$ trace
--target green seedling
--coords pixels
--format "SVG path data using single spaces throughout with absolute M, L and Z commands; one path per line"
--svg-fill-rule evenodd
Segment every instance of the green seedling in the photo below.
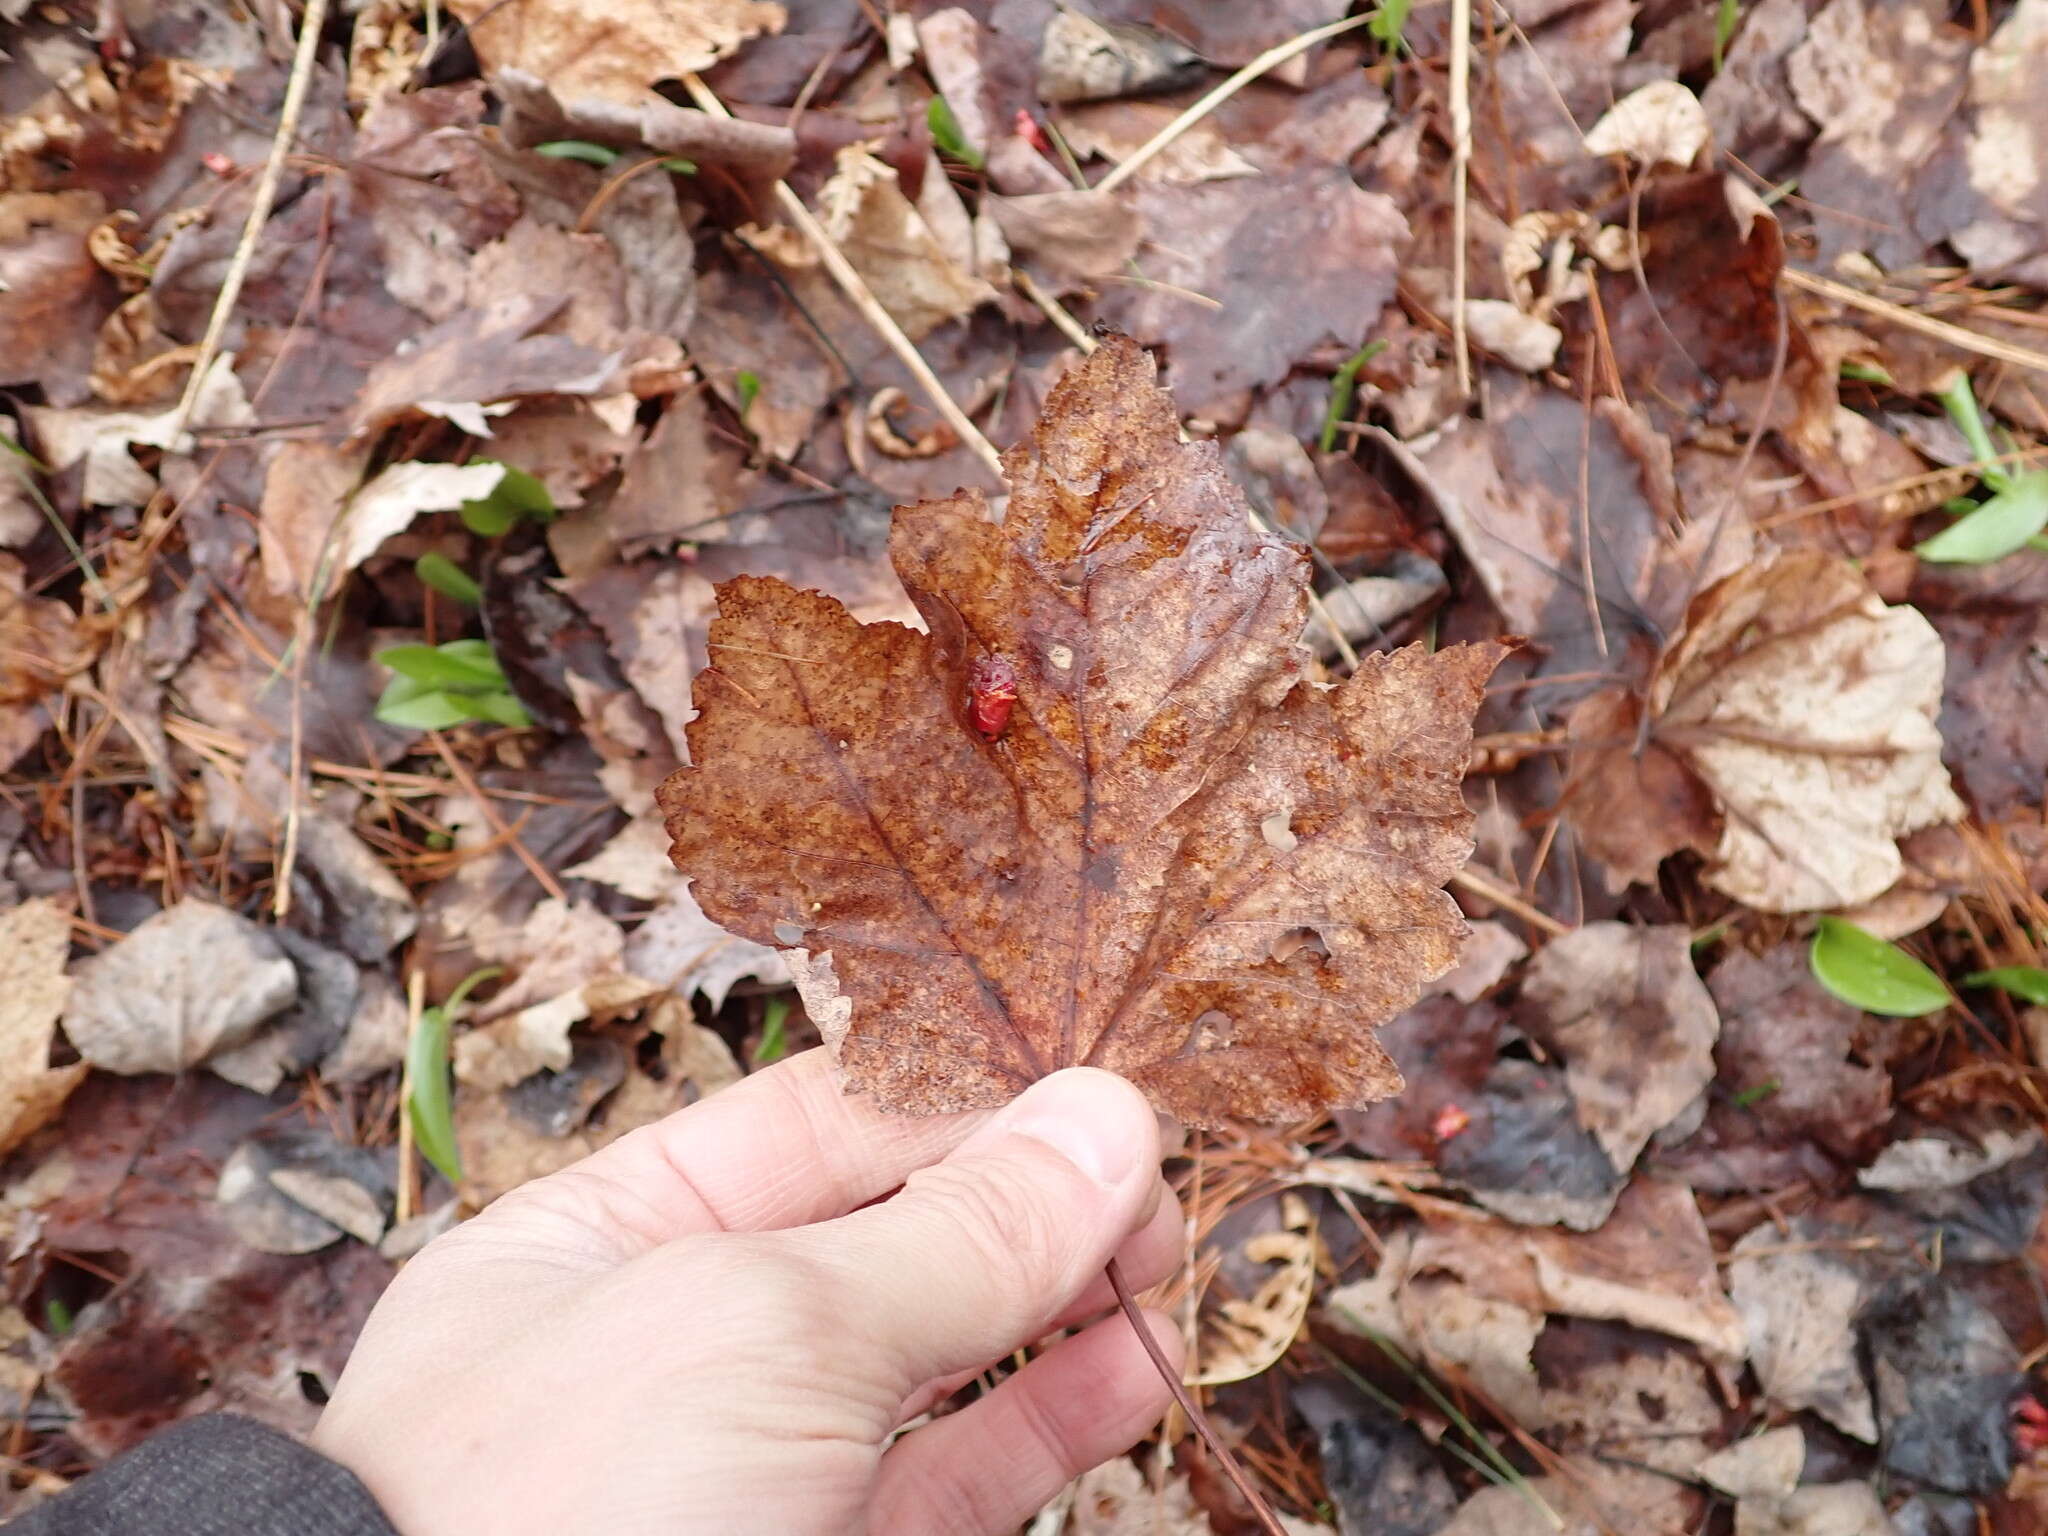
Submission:
M 758 374 L 750 370 L 738 370 L 735 379 L 735 389 L 738 413 L 743 416 L 760 393 L 762 385 Z
M 1740 0 L 1719 0 L 1715 23 L 1715 29 L 1712 53 L 1712 67 L 1715 74 L 1719 74 L 1724 65 L 1727 46 L 1733 38 L 1739 24 L 1740 14 Z
M 934 145 L 943 156 L 977 171 L 985 168 L 986 158 L 968 142 L 948 103 L 942 95 L 934 95 L 928 104 L 926 116 Z
M 400 645 L 377 652 L 374 659 L 395 672 L 375 707 L 375 718 L 386 724 L 409 729 L 445 729 L 470 721 L 484 721 L 522 730 L 533 722 L 512 691 L 487 641 L 458 639 L 438 646 Z
M 445 596 L 471 607 L 479 606 L 482 594 L 478 583 L 451 560 L 437 552 L 430 552 L 419 557 L 415 564 L 416 572 L 424 585 Z
M 611 166 L 620 157 L 618 150 L 590 141 L 567 139 L 545 142 L 534 146 L 534 152 L 549 158 L 572 160 L 602 168 Z
M 779 994 L 768 999 L 765 1005 L 761 1038 L 752 1055 L 752 1065 L 757 1068 L 769 1065 L 786 1055 L 788 1048 L 786 1021 L 791 1008 L 787 994 Z
M 1740 1091 L 1732 1097 L 1736 1108 L 1747 1109 L 1780 1091 L 1782 1085 L 1779 1080 L 1774 1079 Z
M 454 1184 L 462 1179 L 460 1154 L 452 1117 L 452 1094 L 449 1041 L 451 1026 L 473 988 L 500 975 L 501 967 L 491 966 L 475 970 L 462 980 L 443 1004 L 422 1010 L 419 1025 L 408 1046 L 406 1070 L 406 1107 L 416 1145 L 429 1162 Z
M 1895 1017 L 1921 1017 L 1940 1011 L 1953 1000 L 1949 990 L 1937 974 L 1902 949 L 1837 916 L 1822 915 L 1812 942 L 1809 959 L 1814 976 L 1834 997 L 1865 1011 Z
M 2048 1005 L 2048 970 L 2036 966 L 2018 965 L 1970 973 L 1963 978 L 1963 985 L 1974 987 L 1993 986 L 2034 1005 Z
M 545 485 L 531 474 L 507 465 L 497 485 L 487 497 L 463 502 L 458 510 L 465 525 L 474 533 L 486 537 L 502 535 L 529 516 L 540 522 L 552 521 L 557 510 Z M 479 460 L 478 464 L 497 461 Z
M 1318 450 L 1327 453 L 1333 451 L 1339 427 L 1348 416 L 1354 399 L 1357 375 L 1365 364 L 1385 350 L 1388 343 L 1383 339 L 1371 342 L 1347 359 L 1333 375 L 1330 394 L 1318 439 Z
M 1412 5 L 1412 0 L 1385 0 L 1367 23 L 1367 31 L 1390 52 L 1406 49 L 1404 30 Z
M 1977 459 L 1979 479 L 1993 493 L 1984 501 L 1950 501 L 1947 509 L 1961 512 L 1957 522 L 1917 546 L 1916 553 L 1924 560 L 1939 563 L 1980 564 L 1998 560 L 2025 547 L 2048 548 L 2041 532 L 2048 527 L 2048 470 L 2012 472 L 1996 461 L 2003 457 L 1987 429 L 1967 376 L 1958 372 L 1953 383 L 1937 395 Z

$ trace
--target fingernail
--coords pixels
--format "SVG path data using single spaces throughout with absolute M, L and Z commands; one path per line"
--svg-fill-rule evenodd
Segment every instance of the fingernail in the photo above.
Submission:
M 1031 1087 L 998 1116 L 990 1130 L 1032 1138 L 1052 1148 L 1095 1181 L 1106 1186 L 1122 1185 L 1149 1150 L 1151 1114 L 1130 1086 L 1108 1074 L 1094 1071 L 1062 1072 Z

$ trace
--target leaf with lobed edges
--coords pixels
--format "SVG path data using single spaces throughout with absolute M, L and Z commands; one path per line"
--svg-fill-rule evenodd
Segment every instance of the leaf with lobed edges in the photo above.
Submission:
M 1469 856 L 1471 819 L 1460 792 L 1475 707 L 1503 648 L 1492 643 L 1371 655 L 1335 688 L 1309 681 L 1301 636 L 1309 586 L 1306 552 L 1253 527 L 1211 444 L 1180 444 L 1174 410 L 1142 348 L 1115 337 L 1055 387 L 1034 437 L 1005 456 L 1013 496 L 999 524 L 977 491 L 896 511 L 892 561 L 930 630 L 858 622 L 834 599 L 752 576 L 724 583 L 688 734 L 692 762 L 660 789 L 672 855 L 711 918 L 736 934 L 786 947 L 847 1083 L 894 1111 L 924 1113 L 1000 1103 L 1056 1068 L 1084 1063 L 1120 1073 L 1181 1121 L 1289 1120 L 1389 1096 L 1402 1082 L 1373 1032 L 1455 961 L 1465 922 L 1442 886 Z M 987 740 L 969 716 L 970 671 L 992 657 L 1015 668 L 1019 697 L 1005 732 Z

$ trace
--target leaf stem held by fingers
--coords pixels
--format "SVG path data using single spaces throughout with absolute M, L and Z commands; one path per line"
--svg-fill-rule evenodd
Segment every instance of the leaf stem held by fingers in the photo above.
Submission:
M 1225 1474 L 1249 1505 L 1268 1536 L 1286 1536 L 1286 1532 L 1268 1503 L 1252 1484 L 1246 1472 L 1223 1442 L 1182 1380 L 1179 1370 L 1166 1358 L 1144 1319 L 1116 1258 L 1111 1258 L 1105 1271 L 1120 1307 L 1137 1333 L 1139 1339 L 1191 1426 L 1216 1458 Z

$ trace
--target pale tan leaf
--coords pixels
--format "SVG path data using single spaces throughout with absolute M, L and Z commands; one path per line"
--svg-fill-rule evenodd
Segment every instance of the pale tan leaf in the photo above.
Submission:
M 1658 80 L 1642 86 L 1615 104 L 1586 134 L 1586 151 L 1596 155 L 1627 155 L 1645 169 L 1666 163 L 1683 168 L 1690 166 L 1711 137 L 1706 112 L 1689 88 L 1674 80 Z
M 1873 899 L 1894 884 L 1904 868 L 1896 839 L 1917 829 L 1960 818 L 1965 811 L 1941 762 L 1942 741 L 1936 726 L 1945 671 L 1942 638 L 1916 609 L 1885 604 L 1849 562 L 1817 551 L 1795 551 L 1767 564 L 1752 565 L 1709 588 L 1692 606 L 1684 635 L 1665 657 L 1653 686 L 1657 739 L 1678 752 L 1718 799 L 1725 821 L 1705 878 L 1728 895 L 1765 911 L 1794 912 L 1852 906 Z
M 70 947 L 70 927 L 63 910 L 46 897 L 21 903 L 0 916 L 0 1153 L 7 1153 L 55 1116 L 89 1068 L 83 1063 L 57 1067 L 49 1066 L 50 1042 L 72 984 L 64 973 Z

